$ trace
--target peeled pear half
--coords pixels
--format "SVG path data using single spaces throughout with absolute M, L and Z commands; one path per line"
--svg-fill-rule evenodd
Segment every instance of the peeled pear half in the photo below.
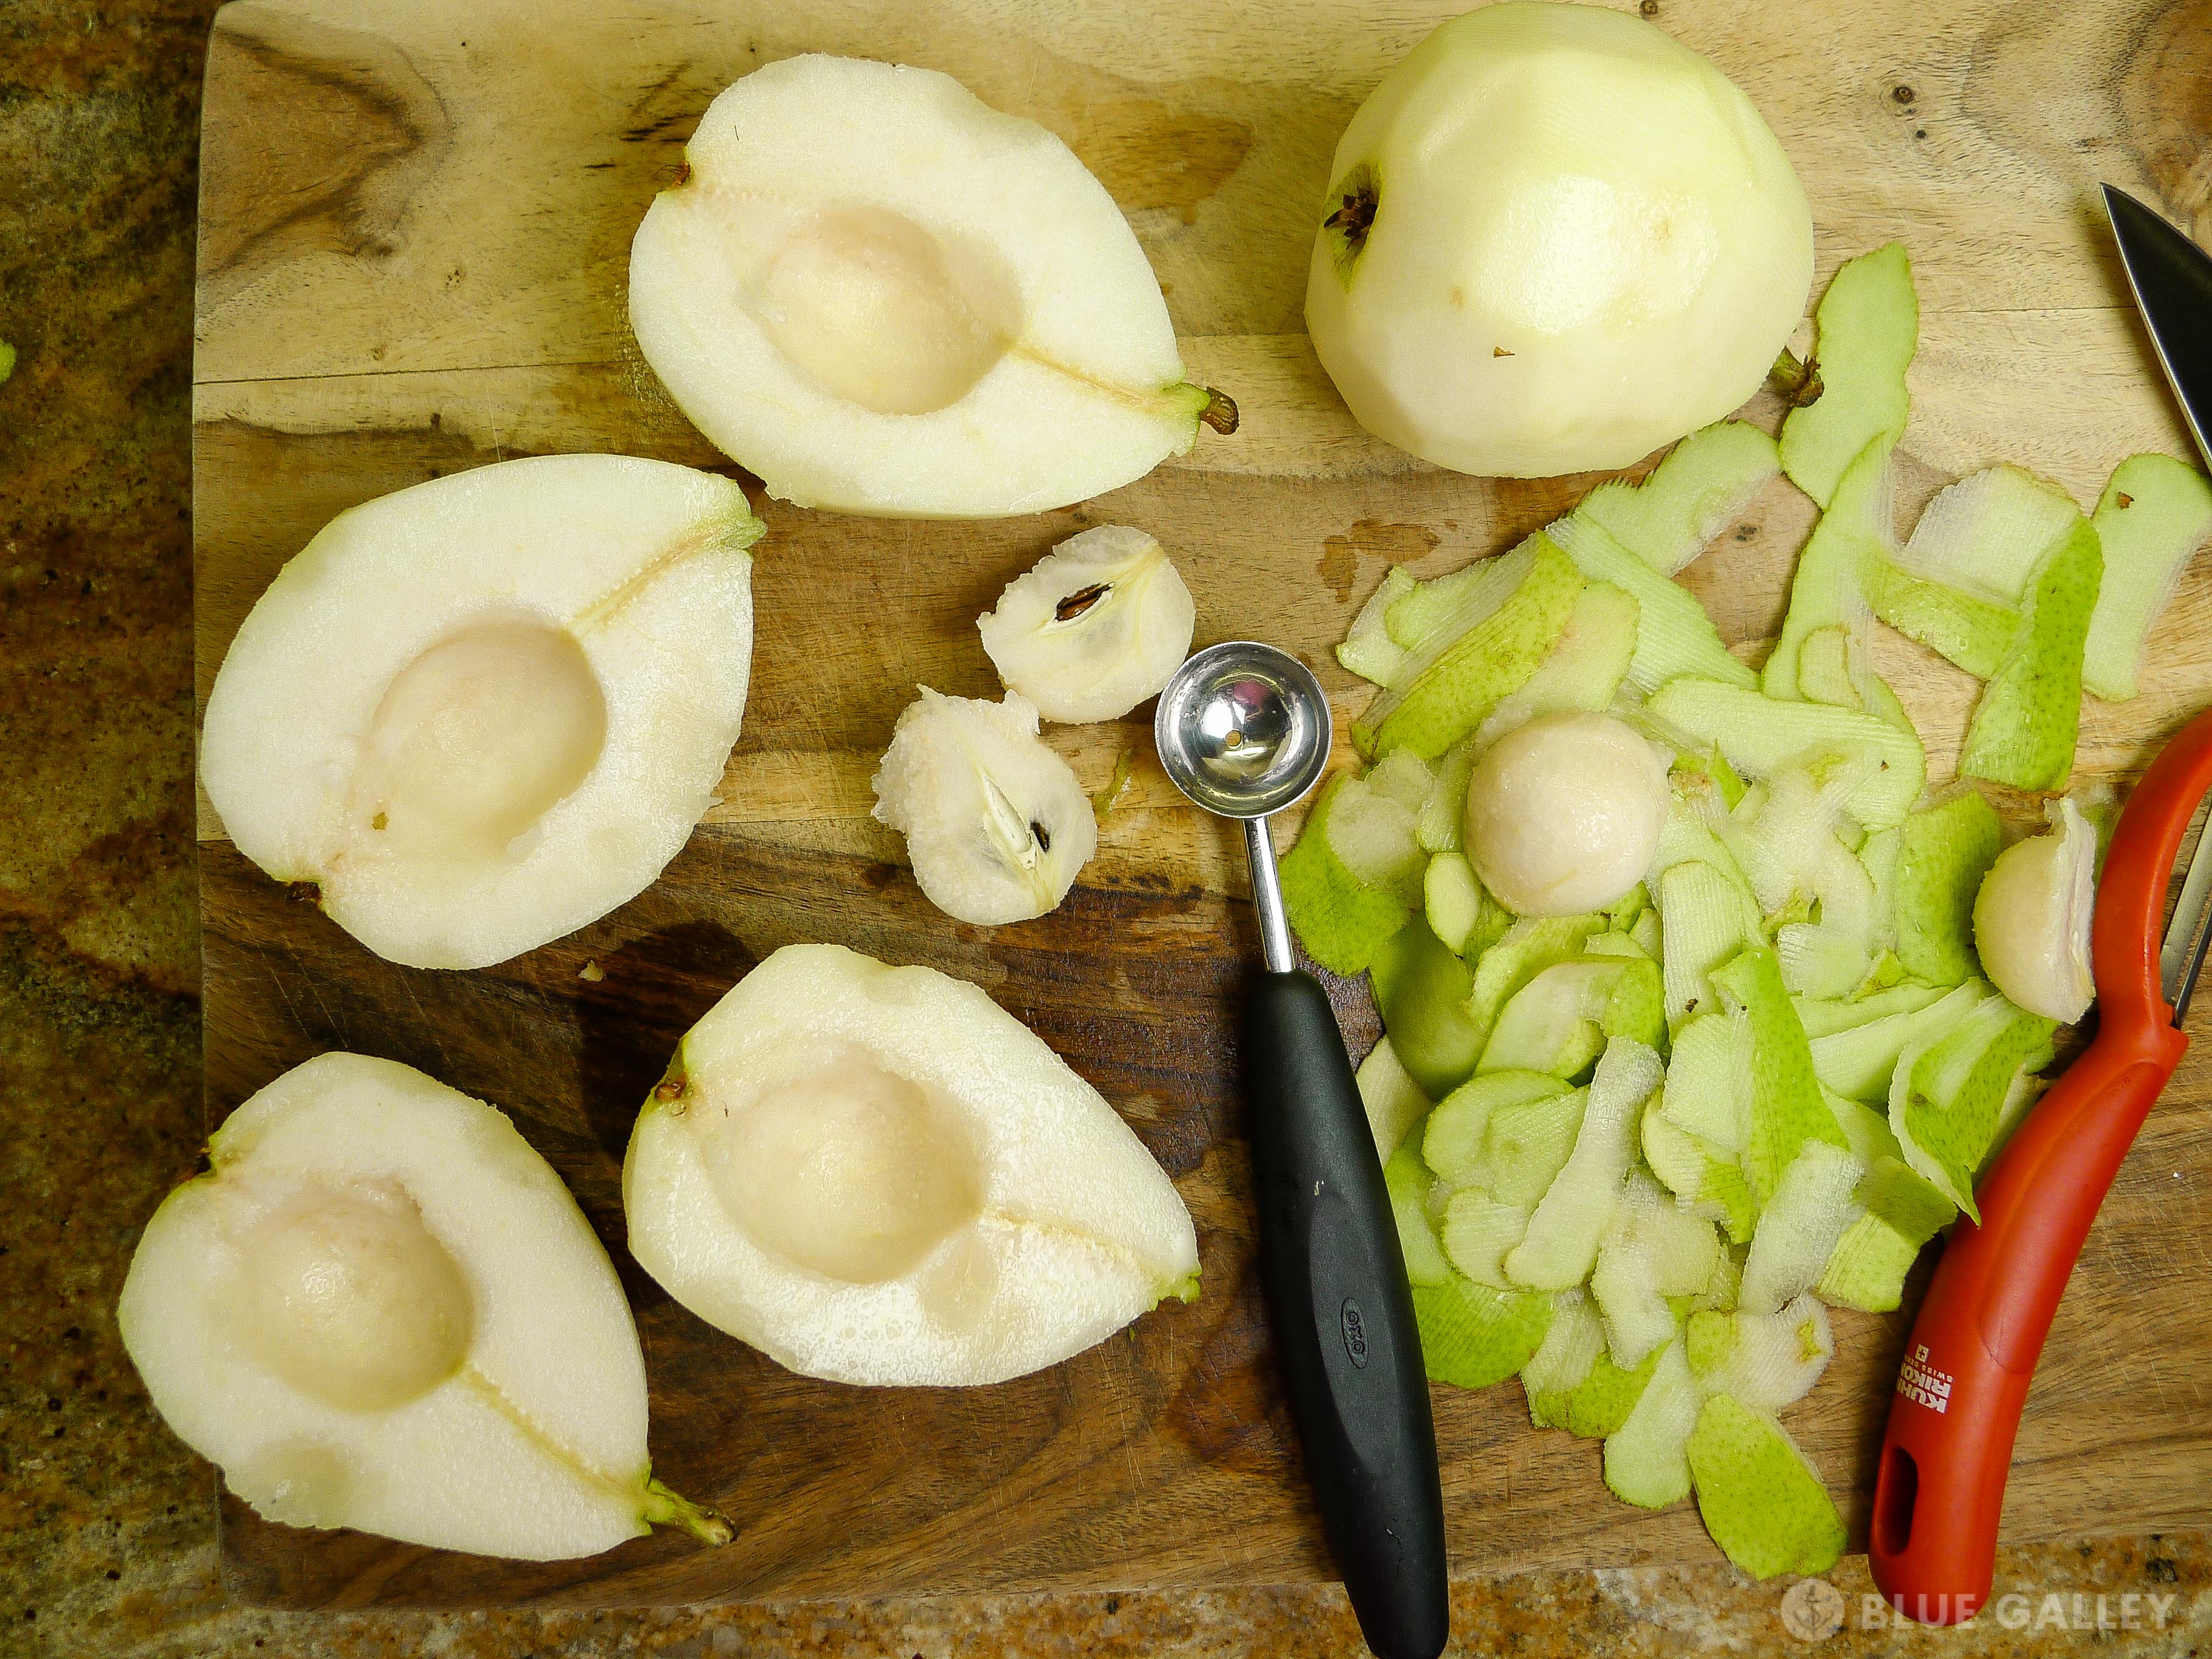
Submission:
M 208 795 L 238 848 L 277 881 L 313 883 L 325 913 L 380 956 L 412 967 L 466 969 L 495 963 L 586 925 L 642 891 L 682 847 L 712 799 L 743 719 L 751 658 L 750 544 L 763 532 L 736 483 L 667 463 L 599 454 L 502 462 L 406 489 L 341 513 L 282 569 L 238 631 L 208 698 L 199 763 Z
M 636 1123 L 624 1168 L 624 1202 L 632 1252 L 647 1272 L 690 1310 L 801 1374 L 862 1385 L 962 1385 L 994 1382 L 1053 1364 L 1097 1343 L 1169 1296 L 1195 1297 L 1199 1267 L 1193 1223 L 1175 1188 L 1122 1120 L 1038 1037 L 975 986 L 921 966 L 891 967 L 833 945 L 793 945 L 776 951 L 690 1030 Z
M 192 1448 L 222 1467 L 228 1486 L 267 1518 L 298 1527 L 349 1527 L 434 1547 L 536 1560 L 586 1556 L 672 1522 L 720 1543 L 728 1525 L 650 1479 L 644 1365 L 629 1311 L 607 1255 L 559 1177 L 499 1111 L 399 1063 L 332 1052 L 287 1072 L 240 1107 L 208 1143 L 210 1171 L 172 1191 L 145 1228 L 125 1280 L 118 1312 L 125 1347 L 166 1421 Z
M 1192 447 L 1200 419 L 1233 430 L 1234 404 L 1186 380 L 1158 280 L 1108 192 L 1059 138 L 1032 122 L 993 111 L 941 72 L 813 54 L 765 65 L 718 95 L 687 146 L 680 180 L 654 200 L 632 244 L 629 311 L 642 352 L 677 402 L 711 441 L 763 478 L 772 495 L 806 506 L 908 517 L 986 517 L 1030 513 L 1081 501 L 1124 484 Z

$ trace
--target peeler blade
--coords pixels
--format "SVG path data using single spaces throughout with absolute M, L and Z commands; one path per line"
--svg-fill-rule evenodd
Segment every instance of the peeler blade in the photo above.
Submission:
M 2175 902 L 2160 949 L 2160 988 L 2166 1000 L 2173 1010 L 2173 1023 L 2178 1028 L 2185 1018 L 2212 939 L 2212 818 L 2207 818 L 2200 830 L 2179 897 Z

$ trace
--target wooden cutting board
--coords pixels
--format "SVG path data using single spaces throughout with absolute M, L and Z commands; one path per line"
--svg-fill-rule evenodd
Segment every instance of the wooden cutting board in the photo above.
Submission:
M 338 509 L 424 478 L 519 454 L 615 450 L 726 470 L 641 362 L 623 317 L 628 242 L 714 94 L 763 62 L 813 49 L 928 64 L 1062 135 L 1121 203 L 1161 278 L 1192 374 L 1237 397 L 1243 428 L 1083 508 L 981 525 L 883 522 L 761 504 L 755 690 L 718 805 L 656 886 L 599 924 L 495 969 L 441 975 L 384 963 L 243 861 L 202 810 L 209 1121 L 288 1066 L 339 1045 L 404 1060 L 503 1106 L 569 1182 L 624 1273 L 647 1355 L 658 1472 L 731 1515 L 739 1537 L 719 1553 L 662 1536 L 581 1562 L 524 1566 L 270 1525 L 226 1499 L 225 1571 L 239 1594 L 276 1605 L 600 1604 L 1021 1588 L 1199 1585 L 1327 1576 L 1256 1300 L 1231 1003 L 1254 941 L 1236 838 L 1177 803 L 1137 721 L 1050 734 L 1091 787 L 1130 753 L 1136 780 L 1070 902 L 1035 924 L 980 930 L 933 911 L 868 811 L 872 765 L 917 681 L 962 696 L 997 693 L 972 620 L 1048 545 L 1090 522 L 1133 521 L 1170 543 L 1198 599 L 1198 641 L 1250 635 L 1293 646 L 1323 673 L 1345 727 L 1361 696 L 1328 651 L 1389 564 L 1428 575 L 1508 545 L 1571 505 L 1595 479 L 1488 482 L 1426 469 L 1358 430 L 1318 368 L 1299 322 L 1309 240 L 1339 132 L 1384 70 L 1456 4 L 1432 0 L 1231 6 L 829 0 L 444 5 L 375 0 L 240 0 L 218 15 L 207 66 L 195 377 L 198 687 L 203 698 L 239 621 L 278 567 Z M 867 1391 L 799 1379 L 677 1308 L 623 1251 L 617 1173 L 635 1111 L 683 1030 L 758 958 L 797 939 L 826 939 L 971 977 L 1037 1030 L 1122 1111 L 1177 1182 L 1199 1224 L 1206 1289 L 1057 1369 L 984 1390 Z M 1644 0 L 1645 12 L 1737 79 L 1776 128 L 1815 203 L 1820 270 L 1894 235 L 1909 240 L 1924 308 L 1902 506 L 1994 459 L 2022 461 L 2093 501 L 2112 463 L 2140 448 L 2188 453 L 2099 223 L 2091 187 L 2109 178 L 2212 228 L 2212 0 L 2043 4 Z M 2212 1301 L 2203 1283 L 2212 1229 L 2212 1057 L 2186 1065 L 2120 1177 L 2077 1273 L 2031 1400 L 2005 1516 L 2014 1538 L 2212 1522 Z M 1528 1431 L 1518 1386 L 1435 1392 L 1454 1559 L 1460 1570 L 1714 1559 L 1692 1508 L 1646 1516 L 1610 1498 L 1594 1444 Z M 2212 566 L 2199 566 L 2157 631 L 2142 696 L 2087 713 L 2081 774 L 2121 780 L 2212 694 Z M 1790 1421 L 1861 1537 L 1901 1319 L 1840 1316 L 1835 1364 Z M 1747 655 L 1774 631 L 1809 504 L 1778 483 L 1686 576 Z M 1964 676 L 1893 637 L 1881 656 L 1947 775 L 1973 690 Z M 1364 986 L 1338 999 L 1356 1054 L 1376 1030 Z

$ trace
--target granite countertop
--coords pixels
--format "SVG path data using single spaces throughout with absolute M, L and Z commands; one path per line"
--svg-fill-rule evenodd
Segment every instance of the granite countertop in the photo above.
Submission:
M 1355 1654 L 1362 1650 L 1340 1591 L 1329 1588 L 815 1604 L 617 1613 L 275 1614 L 232 1604 L 217 1577 L 215 1477 L 158 1420 L 119 1346 L 112 1306 L 137 1231 L 165 1188 L 192 1165 L 202 1129 L 191 780 L 190 410 L 196 142 L 207 0 L 150 0 L 136 7 L 12 0 L 0 22 L 0 335 L 21 353 L 0 404 L 0 1090 L 8 1103 L 0 1271 L 0 1655 L 104 1656 L 285 1652 L 336 1656 L 667 1654 Z M 2008 1547 L 1998 1563 L 1996 1612 L 1969 1632 L 1931 1633 L 1870 1626 L 1864 1559 L 1847 1559 L 1822 1588 L 1754 1584 L 1723 1565 L 1465 1579 L 1455 1588 L 1455 1650 L 1609 1655 L 1702 1649 L 1850 1651 L 2194 1653 L 2212 1644 L 2212 1537 L 2199 1534 Z

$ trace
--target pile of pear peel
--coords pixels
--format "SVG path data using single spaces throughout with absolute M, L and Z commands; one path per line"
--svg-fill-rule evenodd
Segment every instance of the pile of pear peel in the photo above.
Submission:
M 2081 694 L 2132 696 L 2147 629 L 2212 524 L 2212 486 L 2167 456 L 2129 459 L 2087 517 L 2057 484 L 1999 465 L 1943 489 L 1898 545 L 1889 482 L 1917 325 L 1909 263 L 1894 243 L 1842 266 L 1819 308 L 1816 363 L 1787 365 L 1790 386 L 1821 388 L 1784 416 L 1778 442 L 1737 421 L 1692 433 L 1642 483 L 1609 483 L 1511 552 L 1421 583 L 1395 568 L 1356 619 L 1339 659 L 1378 688 L 1353 732 L 1369 768 L 1332 779 L 1281 872 L 1292 926 L 1316 962 L 1372 980 L 1386 1034 L 1358 1073 L 1405 1252 L 1431 1377 L 1474 1389 L 1519 1374 L 1534 1424 L 1602 1440 L 1605 1481 L 1626 1503 L 1662 1509 L 1694 1494 L 1715 1541 L 1754 1576 L 1825 1571 L 1844 1548 L 1844 1526 L 1822 1481 L 1779 1419 L 1814 1386 L 1834 1348 L 1827 1308 L 1894 1310 L 1922 1246 L 1974 1203 L 1974 1181 L 2042 1089 L 2057 1028 L 2091 1006 L 2090 923 L 2106 794 L 2051 799 L 2048 831 L 2012 843 L 1973 779 L 2051 793 L 2070 779 Z M 1782 634 L 1757 673 L 1732 654 L 1674 574 L 1780 472 L 1823 508 L 1798 563 Z M 1960 752 L 1960 781 L 1930 793 L 1920 736 L 1868 658 L 1876 617 L 1984 679 Z
M 1868 658 L 1877 616 L 1984 679 L 1960 771 L 2046 793 L 2069 781 L 2081 693 L 2131 696 L 2147 630 L 2212 521 L 2212 487 L 2166 456 L 2124 462 L 2092 517 L 2044 479 L 1999 466 L 1943 491 L 1899 546 L 1889 495 L 1917 313 L 1901 246 L 1846 264 L 1820 307 L 1815 360 L 1777 362 L 1811 286 L 1811 212 L 1779 144 L 1725 76 L 1646 23 L 1615 13 L 1511 0 L 1443 26 L 1382 82 L 1339 145 L 1308 279 L 1315 348 L 1361 422 L 1419 456 L 1469 472 L 1530 477 L 1627 465 L 1689 431 L 1642 483 L 1609 483 L 1516 549 L 1424 582 L 1393 568 L 1338 652 L 1377 692 L 1352 728 L 1368 768 L 1332 778 L 1281 872 L 1294 926 L 1315 962 L 1371 978 L 1388 1033 L 1359 1069 L 1435 1379 L 1473 1389 L 1520 1374 L 1534 1422 L 1605 1439 L 1605 1480 L 1632 1504 L 1698 1503 L 1729 1558 L 1759 1575 L 1828 1566 L 1844 1536 L 1827 1492 L 1780 1423 L 1833 1352 L 1826 1307 L 1894 1309 L 1908 1268 L 2036 1094 L 2057 1027 L 2089 1006 L 2087 942 L 2104 799 L 2054 799 L 2051 832 L 2013 844 L 1971 786 L 1929 794 L 1919 736 Z M 652 884 L 714 800 L 747 700 L 757 517 L 732 482 L 655 460 L 591 454 L 498 462 L 343 512 L 280 571 L 236 635 L 206 706 L 200 775 L 235 846 L 379 956 L 417 969 L 485 968 L 587 926 Z M 125 1343 L 166 1420 L 266 1517 L 523 1559 L 589 1555 L 663 1524 L 726 1542 L 729 1523 L 652 1477 L 639 1337 L 608 1256 L 562 1181 L 496 1108 L 393 1061 L 332 1052 L 290 1070 L 237 1108 L 145 1229 L 118 1309 Z M 1237 423 L 1230 399 L 1187 380 L 1158 284 L 1115 204 L 1061 141 L 932 71 L 813 55 L 763 67 L 717 97 L 633 241 L 629 314 L 647 362 L 702 434 L 798 506 L 923 518 L 1026 514 L 1091 499 Z M 797 1373 L 864 1386 L 988 1384 L 1058 1363 L 1199 1284 L 1194 1227 L 1174 1185 L 1106 1100 L 975 985 L 822 944 L 776 951 L 686 1034 L 636 1120 L 622 1181 L 629 1250 L 680 1304 Z M 1103 524 L 1055 547 L 978 622 L 1000 702 L 918 691 L 874 776 L 875 817 L 901 832 L 921 890 L 947 915 L 987 927 L 1048 914 L 1097 851 L 1100 816 L 1039 725 L 1116 720 L 1158 692 L 1191 648 L 1194 601 L 1158 538 Z M 1733 656 L 1675 574 L 1781 472 L 1822 507 L 1764 671 Z M 1565 200 L 1559 137 L 1512 113 L 1556 76 L 1613 111 L 1617 197 Z M 1408 249 L 1442 234 L 1486 252 L 1475 296 L 1424 282 Z M 1772 365 L 1790 409 L 1777 440 L 1731 419 Z M 1556 258 L 1563 223 L 1600 235 L 1606 261 Z

